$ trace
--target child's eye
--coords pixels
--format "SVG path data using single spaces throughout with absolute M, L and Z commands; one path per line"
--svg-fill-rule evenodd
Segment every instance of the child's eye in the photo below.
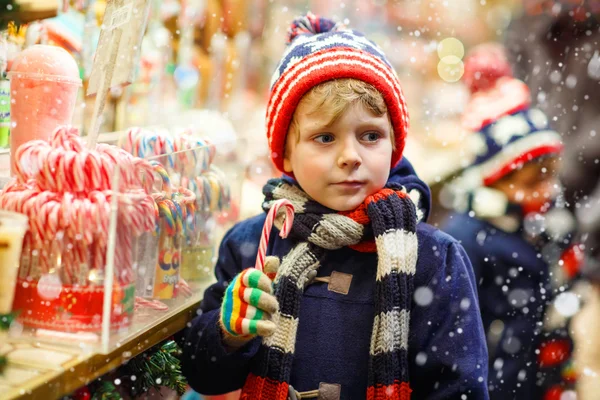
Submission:
M 334 139 L 333 135 L 329 134 L 322 134 L 314 138 L 314 140 L 320 143 L 325 144 L 330 143 L 334 141 Z
M 362 138 L 364 140 L 370 142 L 374 142 L 380 139 L 382 135 L 377 132 L 369 132 L 365 134 L 364 134 Z

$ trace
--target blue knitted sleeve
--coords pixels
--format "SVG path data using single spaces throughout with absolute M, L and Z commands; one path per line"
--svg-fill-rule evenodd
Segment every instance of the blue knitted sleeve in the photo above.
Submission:
M 183 350 L 182 369 L 191 387 L 199 393 L 210 395 L 227 393 L 241 388 L 248 374 L 251 361 L 260 346 L 260 339 L 256 338 L 235 352 L 228 352 L 223 345 L 221 333 L 218 323 L 221 302 L 225 290 L 232 279 L 241 271 L 251 265 L 252 253 L 255 257 L 258 240 L 254 240 L 255 225 L 246 221 L 237 225 L 228 232 L 223 239 L 219 251 L 219 256 L 215 269 L 217 281 L 206 290 L 198 312 L 198 316 L 193 319 L 183 334 L 182 346 Z

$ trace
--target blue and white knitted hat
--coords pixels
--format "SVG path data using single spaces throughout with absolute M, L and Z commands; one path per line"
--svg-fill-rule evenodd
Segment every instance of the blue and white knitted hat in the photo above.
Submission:
M 469 140 L 472 149 L 475 153 L 475 159 L 463 174 L 469 177 L 470 186 L 475 187 L 482 185 L 489 186 L 525 163 L 541 156 L 561 153 L 563 146 L 561 136 L 549 127 L 548 119 L 540 109 L 530 108 L 530 92 L 525 83 L 512 77 L 512 72 L 501 45 L 485 44 L 475 48 L 467 58 L 465 64 L 464 80 L 471 90 L 472 96 L 463 116 L 463 125 L 473 133 Z
M 366 82 L 374 86 L 382 95 L 386 103 L 394 131 L 396 146 L 391 162 L 391 167 L 395 166 L 401 157 L 408 128 L 408 112 L 404 96 L 396 73 L 380 48 L 361 34 L 331 20 L 309 14 L 294 20 L 288 32 L 288 46 L 271 80 L 271 89 L 266 118 L 267 135 L 273 162 L 282 171 L 286 136 L 295 110 L 303 96 L 312 88 L 326 81 L 345 78 L 352 78 Z

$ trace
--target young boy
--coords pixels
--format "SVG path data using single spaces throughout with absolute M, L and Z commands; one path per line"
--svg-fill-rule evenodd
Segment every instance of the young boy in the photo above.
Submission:
M 270 181 L 264 188 L 266 211 L 275 200 L 286 198 L 295 205 L 295 217 L 291 234 L 286 240 L 271 234 L 265 274 L 248 267 L 254 265 L 265 214 L 240 222 L 223 238 L 216 267 L 217 282 L 206 291 L 199 314 L 185 333 L 183 368 L 192 388 L 203 394 L 218 394 L 241 389 L 243 399 L 410 399 L 487 399 L 487 356 L 471 267 L 462 247 L 449 236 L 420 221 L 427 217 L 430 199 L 428 187 L 418 179 L 407 162 L 400 163 L 409 118 L 396 74 L 379 48 L 359 33 L 310 14 L 294 21 L 290 30 L 290 44 L 274 76 L 267 114 L 268 137 L 274 163 L 287 177 Z M 278 269 L 273 281 L 267 276 Z
M 570 214 L 558 205 L 559 185 L 557 176 L 558 160 L 562 146 L 560 134 L 548 128 L 548 120 L 541 111 L 530 107 L 530 93 L 526 85 L 510 76 L 510 68 L 500 46 L 484 45 L 473 50 L 465 63 L 465 80 L 472 92 L 472 98 L 465 111 L 464 122 L 473 132 L 471 138 L 477 157 L 464 172 L 457 186 L 455 206 L 460 212 L 450 216 L 443 230 L 460 241 L 470 257 L 478 284 L 479 300 L 489 351 L 489 383 L 490 399 L 524 399 L 559 398 L 555 390 L 565 390 L 566 379 L 555 372 L 564 369 L 571 346 L 566 331 L 551 326 L 546 305 L 566 289 L 565 282 L 576 273 L 573 256 L 577 248 L 570 247 Z M 551 397 L 546 391 L 549 387 L 556 397 Z M 559 269 L 550 269 L 557 264 Z

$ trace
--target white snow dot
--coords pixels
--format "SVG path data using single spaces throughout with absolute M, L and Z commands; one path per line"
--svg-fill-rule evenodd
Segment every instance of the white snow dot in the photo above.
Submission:
M 540 91 L 537 96 L 537 99 L 538 103 L 543 104 L 545 102 L 546 98 L 546 93 L 541 91 Z
M 517 288 L 517 289 L 512 290 L 508 295 L 508 299 L 510 304 L 516 307 L 520 308 L 526 305 L 530 296 L 527 290 Z
M 420 366 L 422 366 L 426 363 L 427 359 L 427 354 L 423 352 L 419 352 L 416 357 L 416 364 Z
M 251 242 L 244 242 L 240 244 L 239 250 L 242 256 L 251 256 L 256 254 L 257 249 L 255 244 Z
M 554 306 L 559 313 L 565 317 L 570 317 L 574 315 L 579 311 L 580 305 L 580 301 L 574 293 L 570 292 L 563 292 L 557 296 L 554 302 Z
M 415 290 L 414 295 L 414 299 L 417 304 L 422 307 L 430 305 L 433 299 L 433 291 L 428 287 L 420 287 Z
M 469 298 L 463 298 L 460 303 L 460 307 L 463 311 L 467 311 L 469 308 L 471 303 Z
M 498 358 L 494 361 L 493 368 L 496 370 L 501 370 L 503 367 L 504 362 L 503 359 L 499 358 Z
M 515 354 L 520 351 L 521 347 L 521 343 L 519 339 L 516 337 L 512 336 L 507 338 L 503 341 L 502 346 L 503 350 L 510 354 Z

